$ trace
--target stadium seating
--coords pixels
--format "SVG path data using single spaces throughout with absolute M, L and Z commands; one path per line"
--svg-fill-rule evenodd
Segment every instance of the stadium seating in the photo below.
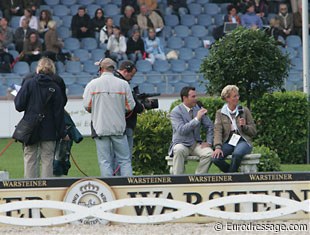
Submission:
M 91 56 L 88 50 L 84 49 L 77 49 L 73 51 L 73 55 L 78 58 L 80 59 L 78 60 L 82 62 L 82 63 L 89 60 Z
M 19 61 L 14 65 L 13 69 L 13 73 L 15 73 L 23 76 L 24 75 L 28 74 L 29 72 L 30 74 L 30 68 L 28 63 L 23 61 Z
M 99 68 L 98 66 L 94 64 L 94 61 L 88 60 L 89 61 L 85 61 L 83 65 L 83 71 L 92 75 L 94 75 L 98 73 Z
M 59 37 L 64 40 L 64 39 L 68 38 L 72 36 L 71 33 L 71 32 L 68 27 L 60 26 L 62 27 L 57 27 L 57 32 Z
M 68 86 L 67 85 L 68 91 L 67 97 L 68 96 L 82 96 L 82 95 L 84 91 L 84 87 L 80 84 L 78 84 L 74 83 L 76 84 L 72 84 Z
M 220 10 L 218 6 L 216 5 L 218 4 L 212 3 L 208 3 L 204 4 L 204 10 L 206 14 L 213 15 L 213 16 L 218 14 Z
M 205 27 L 206 26 L 199 25 L 195 25 L 191 27 L 192 35 L 192 36 L 197 37 L 201 39 L 202 39 L 207 36 L 208 32 Z
M 81 48 L 85 49 L 90 51 L 97 48 L 98 47 L 98 43 L 96 39 L 94 38 L 88 37 L 86 38 L 82 38 L 81 43 Z
M 197 3 L 192 3 L 188 4 L 189 13 L 192 15 L 196 15 L 194 16 L 201 14 L 202 10 L 201 4 Z
M 179 59 L 185 60 L 189 60 L 193 58 L 194 55 L 192 49 L 184 47 L 182 48 L 181 48 L 178 50 L 179 54 Z
M 186 47 L 194 49 L 201 47 L 202 47 L 202 40 L 199 39 L 199 38 L 191 36 L 188 37 L 184 39 L 185 45 Z
M 97 48 L 92 50 L 91 51 L 91 59 L 94 61 L 98 61 L 104 57 L 105 55 L 105 50 L 103 49 Z
M 184 60 L 180 59 L 176 60 L 172 60 L 170 61 L 171 67 L 171 71 L 173 72 L 180 73 L 186 71 L 187 67 L 186 69 L 186 64 Z
M 181 18 L 181 24 L 184 25 L 191 27 L 192 26 L 196 24 L 196 19 L 194 15 L 182 15 Z
M 184 44 L 182 38 L 175 36 L 173 36 L 169 38 L 167 44 L 168 48 L 175 49 L 177 49 L 182 48 Z
M 66 49 L 70 51 L 73 51 L 77 49 L 80 49 L 80 42 L 77 38 L 69 37 L 68 39 L 67 37 L 64 41 L 64 49 Z
M 76 4 L 77 0 L 60 0 L 61 4 L 68 6 L 75 4 Z
M 201 14 L 197 16 L 197 21 L 198 25 L 207 26 L 211 25 L 213 23 L 212 16 L 207 14 Z
M 175 15 L 165 15 L 164 18 L 166 27 L 167 26 L 171 26 L 173 27 L 179 24 L 179 20 L 177 16 Z
M 113 4 L 108 4 L 104 6 L 104 11 L 106 16 L 110 16 L 119 15 L 120 13 L 120 9 L 117 5 Z
M 66 61 L 65 66 L 65 71 L 72 74 L 79 74 L 82 70 L 82 66 L 80 61 Z
M 164 73 L 168 71 L 169 71 L 170 67 L 170 65 L 167 60 L 155 60 L 155 63 L 154 61 L 153 67 L 154 71 L 155 71 L 159 72 Z
M 190 35 L 190 31 L 188 27 L 184 25 L 178 25 L 174 27 L 174 30 L 175 36 L 179 37 L 184 38 Z
M 46 4 L 51 6 L 52 5 L 58 5 L 60 3 L 59 0 L 47 0 L 46 3 Z
M 68 15 L 70 13 L 70 9 L 67 6 L 63 5 L 57 5 L 53 6 L 53 16 L 56 16 L 62 17 Z M 52 17 L 54 18 L 56 17 Z
M 136 67 L 138 72 L 141 72 L 146 73 L 152 71 L 152 64 L 147 60 L 140 60 L 136 62 Z

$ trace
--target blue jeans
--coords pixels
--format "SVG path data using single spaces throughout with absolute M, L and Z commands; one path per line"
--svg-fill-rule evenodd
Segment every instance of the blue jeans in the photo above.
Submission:
M 236 146 L 233 146 L 227 143 L 223 143 L 222 149 L 224 156 L 222 157 L 216 158 L 212 158 L 212 162 L 223 172 L 237 172 L 240 165 L 243 157 L 247 154 L 251 153 L 252 149 L 252 145 L 251 147 L 245 140 L 241 139 Z M 231 154 L 232 156 L 231 162 L 229 165 L 225 160 L 225 158 Z
M 118 159 L 118 163 L 120 166 L 120 170 L 121 176 L 132 176 L 132 169 L 130 153 L 126 135 L 120 136 L 104 136 L 99 138 L 95 138 L 97 148 L 97 152 L 98 160 L 101 176 L 106 177 L 113 176 L 113 172 L 114 158 Z

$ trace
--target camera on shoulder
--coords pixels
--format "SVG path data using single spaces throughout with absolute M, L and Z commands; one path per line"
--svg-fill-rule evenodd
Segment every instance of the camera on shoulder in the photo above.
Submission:
M 149 99 L 150 97 L 159 96 L 160 96 L 160 93 L 140 93 L 138 85 L 133 88 L 133 91 L 137 98 L 139 102 L 141 102 L 144 106 L 146 110 L 148 110 L 155 109 L 159 107 L 158 103 L 158 99 Z

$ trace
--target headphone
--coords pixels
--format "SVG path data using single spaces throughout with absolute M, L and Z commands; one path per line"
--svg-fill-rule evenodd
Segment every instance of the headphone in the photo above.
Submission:
M 135 65 L 132 63 L 128 64 L 125 66 L 126 71 L 129 73 L 133 71 L 133 69 L 136 69 Z

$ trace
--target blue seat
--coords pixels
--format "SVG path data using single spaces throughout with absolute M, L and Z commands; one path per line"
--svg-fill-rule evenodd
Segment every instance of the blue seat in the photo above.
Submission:
M 173 72 L 180 73 L 186 71 L 186 64 L 184 60 L 180 59 L 176 60 L 172 60 L 170 61 L 171 67 L 171 71 Z
M 85 72 L 83 72 L 77 75 L 76 76 L 76 83 L 82 85 L 84 87 L 91 81 L 92 77 L 93 76 Z
M 179 24 L 179 20 L 177 16 L 175 15 L 166 15 L 164 16 L 165 24 L 165 25 L 173 27 Z
M 167 60 L 155 60 L 155 63 L 154 61 L 153 67 L 154 71 L 155 71 L 159 72 L 164 73 L 168 71 L 169 71 L 170 67 L 170 65 Z
M 178 49 L 183 47 L 184 44 L 182 38 L 174 36 L 173 36 L 169 38 L 167 44 L 168 48 L 174 49 Z
M 70 85 L 66 88 L 68 88 L 68 94 L 66 95 L 71 96 L 82 96 L 84 91 L 84 87 L 82 85 L 78 84 L 74 84 Z
M 57 28 L 62 26 L 63 22 L 61 18 L 63 16 L 55 16 L 57 15 L 53 16 L 53 20 L 56 22 Z
M 19 24 L 21 16 L 12 16 L 10 22 L 9 21 L 9 26 L 15 30 L 19 27 Z
M 19 75 L 25 75 L 29 73 L 30 73 L 30 68 L 28 63 L 23 61 L 19 61 L 14 65 L 13 69 L 13 73 L 15 73 Z
M 136 63 L 136 67 L 138 72 L 146 73 L 152 71 L 152 65 L 149 61 L 145 60 L 138 60 Z
M 163 83 L 161 82 L 163 82 L 162 78 L 162 74 L 158 72 L 154 71 L 151 71 L 147 73 L 146 76 L 146 82 L 153 84 Z
M 187 86 L 189 86 L 189 84 L 182 81 L 180 81 L 174 84 L 174 91 L 175 89 L 176 93 L 179 93 L 182 89 L 183 88 Z
M 98 73 L 99 68 L 100 67 L 96 65 L 95 66 L 94 61 L 88 60 L 89 61 L 85 61 L 83 65 L 83 71 L 90 74 L 94 75 Z
M 189 84 L 196 83 L 197 81 L 197 76 L 196 72 L 189 71 L 185 71 L 182 73 L 181 80 L 181 81 Z
M 223 14 L 218 14 L 214 15 L 215 26 L 216 25 L 220 25 L 224 24 L 224 19 L 225 15 Z
M 112 1 L 110 0 L 96 0 L 96 4 L 97 4 L 103 7 L 105 5 L 110 3 Z
M 19 55 L 19 52 L 15 50 L 9 50 L 8 52 L 12 55 L 15 60 Z
M 51 6 L 52 5 L 58 5 L 59 4 L 59 0 L 50 0 L 46 1 L 46 4 Z
M 58 74 L 66 72 L 65 71 L 65 65 L 62 63 L 64 62 L 58 61 L 55 62 L 56 71 Z
M 60 26 L 62 27 L 57 27 L 57 32 L 59 37 L 63 39 L 64 39 L 68 38 L 72 36 L 71 33 L 71 32 L 68 27 Z
M 191 26 L 196 24 L 196 19 L 194 15 L 181 15 L 181 25 L 185 25 L 191 27 Z
M 290 47 L 282 48 L 281 46 L 281 50 L 283 54 L 288 54 L 289 58 L 289 59 L 293 59 L 293 58 L 297 57 L 297 52 L 294 48 Z
M 179 59 L 185 60 L 189 60 L 193 58 L 193 53 L 192 49 L 184 47 L 182 48 L 181 48 L 177 51 L 179 51 Z
M 78 10 L 78 9 L 80 6 L 80 4 L 73 4 L 75 5 L 71 5 L 70 8 L 71 16 L 73 16 L 77 14 Z
M 71 5 L 76 4 L 77 0 L 61 0 L 61 4 L 64 5 L 70 6 Z
M 184 39 L 185 45 L 186 47 L 194 49 L 200 47 L 202 47 L 202 40 L 200 40 L 200 39 L 196 37 L 195 37 L 192 36 L 188 37 Z
M 163 94 L 173 94 L 175 93 L 174 88 L 171 84 L 165 82 L 157 84 L 157 92 Z
M 196 0 L 197 3 L 202 4 L 209 3 L 211 1 L 209 0 Z
M 165 25 L 165 26 L 162 31 L 162 37 L 166 39 L 168 39 L 172 34 L 172 27 L 170 26 Z
M 205 94 L 206 93 L 206 89 L 205 85 L 198 82 L 192 85 L 194 85 L 196 89 L 196 91 L 199 95 L 200 94 Z
M 139 84 L 139 89 L 140 93 L 155 93 L 156 91 L 156 87 L 152 84 L 145 82 L 143 83 L 140 85 Z
M 90 51 L 94 49 L 98 48 L 98 43 L 96 39 L 91 37 L 86 37 L 88 38 L 82 38 L 81 43 L 81 48 L 86 49 Z
M 14 84 L 19 85 L 21 85 L 23 79 L 22 79 L 24 75 L 23 76 L 15 73 L 7 73 L 5 76 L 7 85 L 10 86 Z
M 82 70 L 82 66 L 80 61 L 66 61 L 65 66 L 65 71 L 69 73 L 76 74 L 80 73 Z
M 114 25 L 119 26 L 120 26 L 120 19 L 124 16 L 120 14 L 116 14 L 118 15 L 113 15 L 112 17 L 114 24 Z
M 220 10 L 217 4 L 213 3 L 208 3 L 204 4 L 204 12 L 207 14 L 212 15 L 216 15 L 218 14 Z
M 135 75 L 131 81 L 133 83 L 137 84 L 137 85 L 141 84 L 145 82 L 145 75 L 141 72 L 138 71 Z
M 201 14 L 197 16 L 197 21 L 198 25 L 207 26 L 212 25 L 213 23 L 212 16 L 207 14 Z
M 120 13 L 120 8 L 115 4 L 106 4 L 104 7 L 105 16 L 110 16 L 119 15 Z
M 189 5 L 188 3 L 188 8 L 191 15 L 197 15 L 201 14 L 202 10 L 201 4 L 197 3 L 190 3 Z
M 194 25 L 191 27 L 192 35 L 193 36 L 203 39 L 201 38 L 205 38 L 203 37 L 207 36 L 208 32 L 206 28 L 204 27 L 206 26 L 198 25 Z
M 88 4 L 90 5 L 86 5 L 87 13 L 91 18 L 95 15 L 95 11 L 99 8 L 101 8 L 101 6 L 97 4 Z
M 188 67 L 189 71 L 198 72 L 199 72 L 200 68 L 200 65 L 202 61 L 198 59 L 192 59 L 188 61 Z
M 223 14 L 227 14 L 227 6 L 231 4 L 232 3 L 223 3 L 219 5 L 220 9 L 220 12 Z M 269 12 L 268 16 L 270 14 Z
M 67 72 L 62 72 L 64 73 L 60 73 L 59 76 L 63 78 L 61 79 L 63 79 L 65 84 L 66 84 L 66 86 L 74 84 L 76 81 L 76 76 L 72 74 Z
M 96 48 L 96 49 L 91 50 L 91 57 L 93 61 L 98 61 L 104 57 L 105 57 L 105 52 L 106 50 L 100 48 Z
M 62 23 L 63 21 L 62 26 L 69 28 L 68 29 L 72 28 L 71 27 L 72 15 L 69 15 L 62 17 Z
M 35 71 L 36 73 L 37 64 L 38 66 L 38 61 L 33 61 L 30 65 L 30 72 L 34 73 Z
M 199 60 L 203 59 L 209 55 L 209 50 L 210 49 L 206 48 L 202 47 L 204 48 L 196 48 L 195 51 L 195 58 L 197 59 L 201 59 Z
M 7 96 L 8 90 L 8 88 L 6 86 L 0 85 L 0 97 L 3 96 L 1 97 Z
M 78 4 L 80 4 L 86 6 L 93 3 L 95 1 L 93 0 L 78 0 Z
M 286 43 L 288 47 L 297 48 L 301 46 L 301 38 L 297 35 L 289 35 L 288 37 L 287 35 L 286 42 Z
M 178 25 L 174 27 L 174 30 L 175 36 L 183 38 L 188 36 L 190 35 L 190 31 L 188 27 L 184 25 Z
M 70 38 L 66 38 L 64 41 L 64 49 L 66 49 L 70 51 L 73 51 L 80 48 L 80 42 L 77 38 L 69 37 Z
M 64 16 L 68 15 L 70 13 L 70 9 L 65 5 L 54 5 L 53 8 L 53 15 L 61 17 Z
M 300 71 L 304 70 L 303 69 L 303 63 L 302 58 L 296 57 L 297 58 L 293 58 L 291 61 L 291 63 L 292 69 Z
M 117 5 L 119 8 L 121 6 L 122 2 L 122 0 L 113 0 L 113 3 Z M 159 2 L 159 1 L 158 0 L 158 2 Z
M 84 62 L 89 60 L 90 58 L 90 52 L 89 54 L 88 50 L 84 49 L 77 49 L 73 51 L 73 55 L 76 57 L 78 57 L 81 62 Z

